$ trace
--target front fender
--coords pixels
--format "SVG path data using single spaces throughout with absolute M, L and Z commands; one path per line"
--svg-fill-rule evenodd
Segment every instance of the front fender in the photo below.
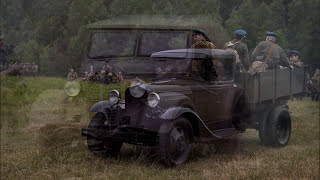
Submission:
M 197 122 L 199 122 L 198 127 L 202 126 L 204 128 L 199 128 L 206 131 L 214 137 L 214 138 L 219 139 L 219 137 L 212 133 L 201 118 L 197 115 L 197 113 L 190 109 L 185 107 L 173 107 L 168 109 L 163 113 L 160 116 L 161 119 L 165 120 L 161 125 L 159 131 L 159 133 L 168 133 L 168 129 L 170 129 L 171 122 L 181 116 L 185 115 L 188 117 L 193 117 L 192 119 L 188 119 L 191 123 L 193 125 L 197 124 Z
M 163 119 L 168 120 L 172 119 L 172 120 L 177 118 L 183 114 L 186 113 L 191 113 L 197 117 L 199 120 L 200 118 L 195 112 L 188 108 L 180 107 L 174 107 L 167 109 L 165 112 L 160 115 L 160 118 Z
M 114 107 L 114 103 L 113 103 L 108 100 L 104 100 L 106 101 L 101 101 L 93 105 L 89 110 L 89 112 L 99 112 L 106 113 L 106 109 L 108 109 L 112 108 L 113 105 Z

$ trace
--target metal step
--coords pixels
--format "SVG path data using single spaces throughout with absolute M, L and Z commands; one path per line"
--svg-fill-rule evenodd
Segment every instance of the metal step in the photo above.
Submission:
M 212 131 L 211 132 L 216 136 L 219 138 L 224 138 L 232 136 L 237 134 L 241 132 L 233 128 L 229 128 L 227 129 L 223 129 Z

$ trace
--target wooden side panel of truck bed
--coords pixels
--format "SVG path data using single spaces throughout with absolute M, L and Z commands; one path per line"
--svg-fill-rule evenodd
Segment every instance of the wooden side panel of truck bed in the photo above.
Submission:
M 289 100 L 293 95 L 304 93 L 305 89 L 305 68 L 296 68 L 292 70 L 288 69 L 282 69 L 270 70 L 265 72 L 257 73 L 253 75 L 249 73 L 237 73 L 235 77 L 236 82 L 244 89 L 244 93 L 247 98 L 247 102 L 251 104 L 259 103 L 267 101 L 275 101 L 281 99 L 285 99 Z

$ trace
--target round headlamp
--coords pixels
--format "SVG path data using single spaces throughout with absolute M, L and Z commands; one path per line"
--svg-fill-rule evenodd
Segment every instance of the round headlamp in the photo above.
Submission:
M 148 100 L 147 98 L 148 102 L 148 105 L 151 107 L 155 107 L 159 104 L 160 100 L 160 96 L 156 93 L 153 92 L 148 95 Z
M 136 98 L 139 98 L 143 96 L 145 92 L 145 89 L 143 84 L 144 84 L 146 83 L 137 77 L 131 84 L 129 90 L 131 95 Z
M 109 93 L 109 100 L 113 103 L 115 104 L 119 102 L 121 98 L 121 95 L 119 91 L 115 90 L 111 90 Z
M 131 86 L 129 90 L 131 95 L 136 98 L 139 98 L 143 96 L 145 92 L 145 89 L 141 86 L 133 86 L 132 88 Z

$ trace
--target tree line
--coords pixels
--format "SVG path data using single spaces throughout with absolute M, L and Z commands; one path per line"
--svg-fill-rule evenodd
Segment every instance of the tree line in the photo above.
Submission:
M 15 46 L 14 55 L 9 59 L 24 62 L 34 62 L 39 64 L 39 69 L 42 75 L 65 75 L 71 67 L 78 68 L 83 57 L 86 45 L 85 40 L 88 36 L 87 24 L 102 20 L 125 15 L 156 15 L 191 16 L 201 15 L 207 17 L 206 21 L 208 25 L 214 28 L 212 38 L 218 48 L 222 48 L 224 43 L 232 39 L 233 31 L 237 29 L 245 29 L 248 34 L 244 41 L 251 52 L 259 42 L 265 39 L 265 31 L 275 31 L 279 36 L 277 43 L 286 51 L 294 49 L 301 52 L 302 60 L 305 64 L 317 63 L 319 56 L 318 49 L 320 45 L 320 16 L 317 15 L 320 8 L 320 0 L 219 0 L 125 0 L 66 0 L 62 1 L 42 0 L 2 0 L 0 10 L 0 29 L 5 35 L 5 44 Z

